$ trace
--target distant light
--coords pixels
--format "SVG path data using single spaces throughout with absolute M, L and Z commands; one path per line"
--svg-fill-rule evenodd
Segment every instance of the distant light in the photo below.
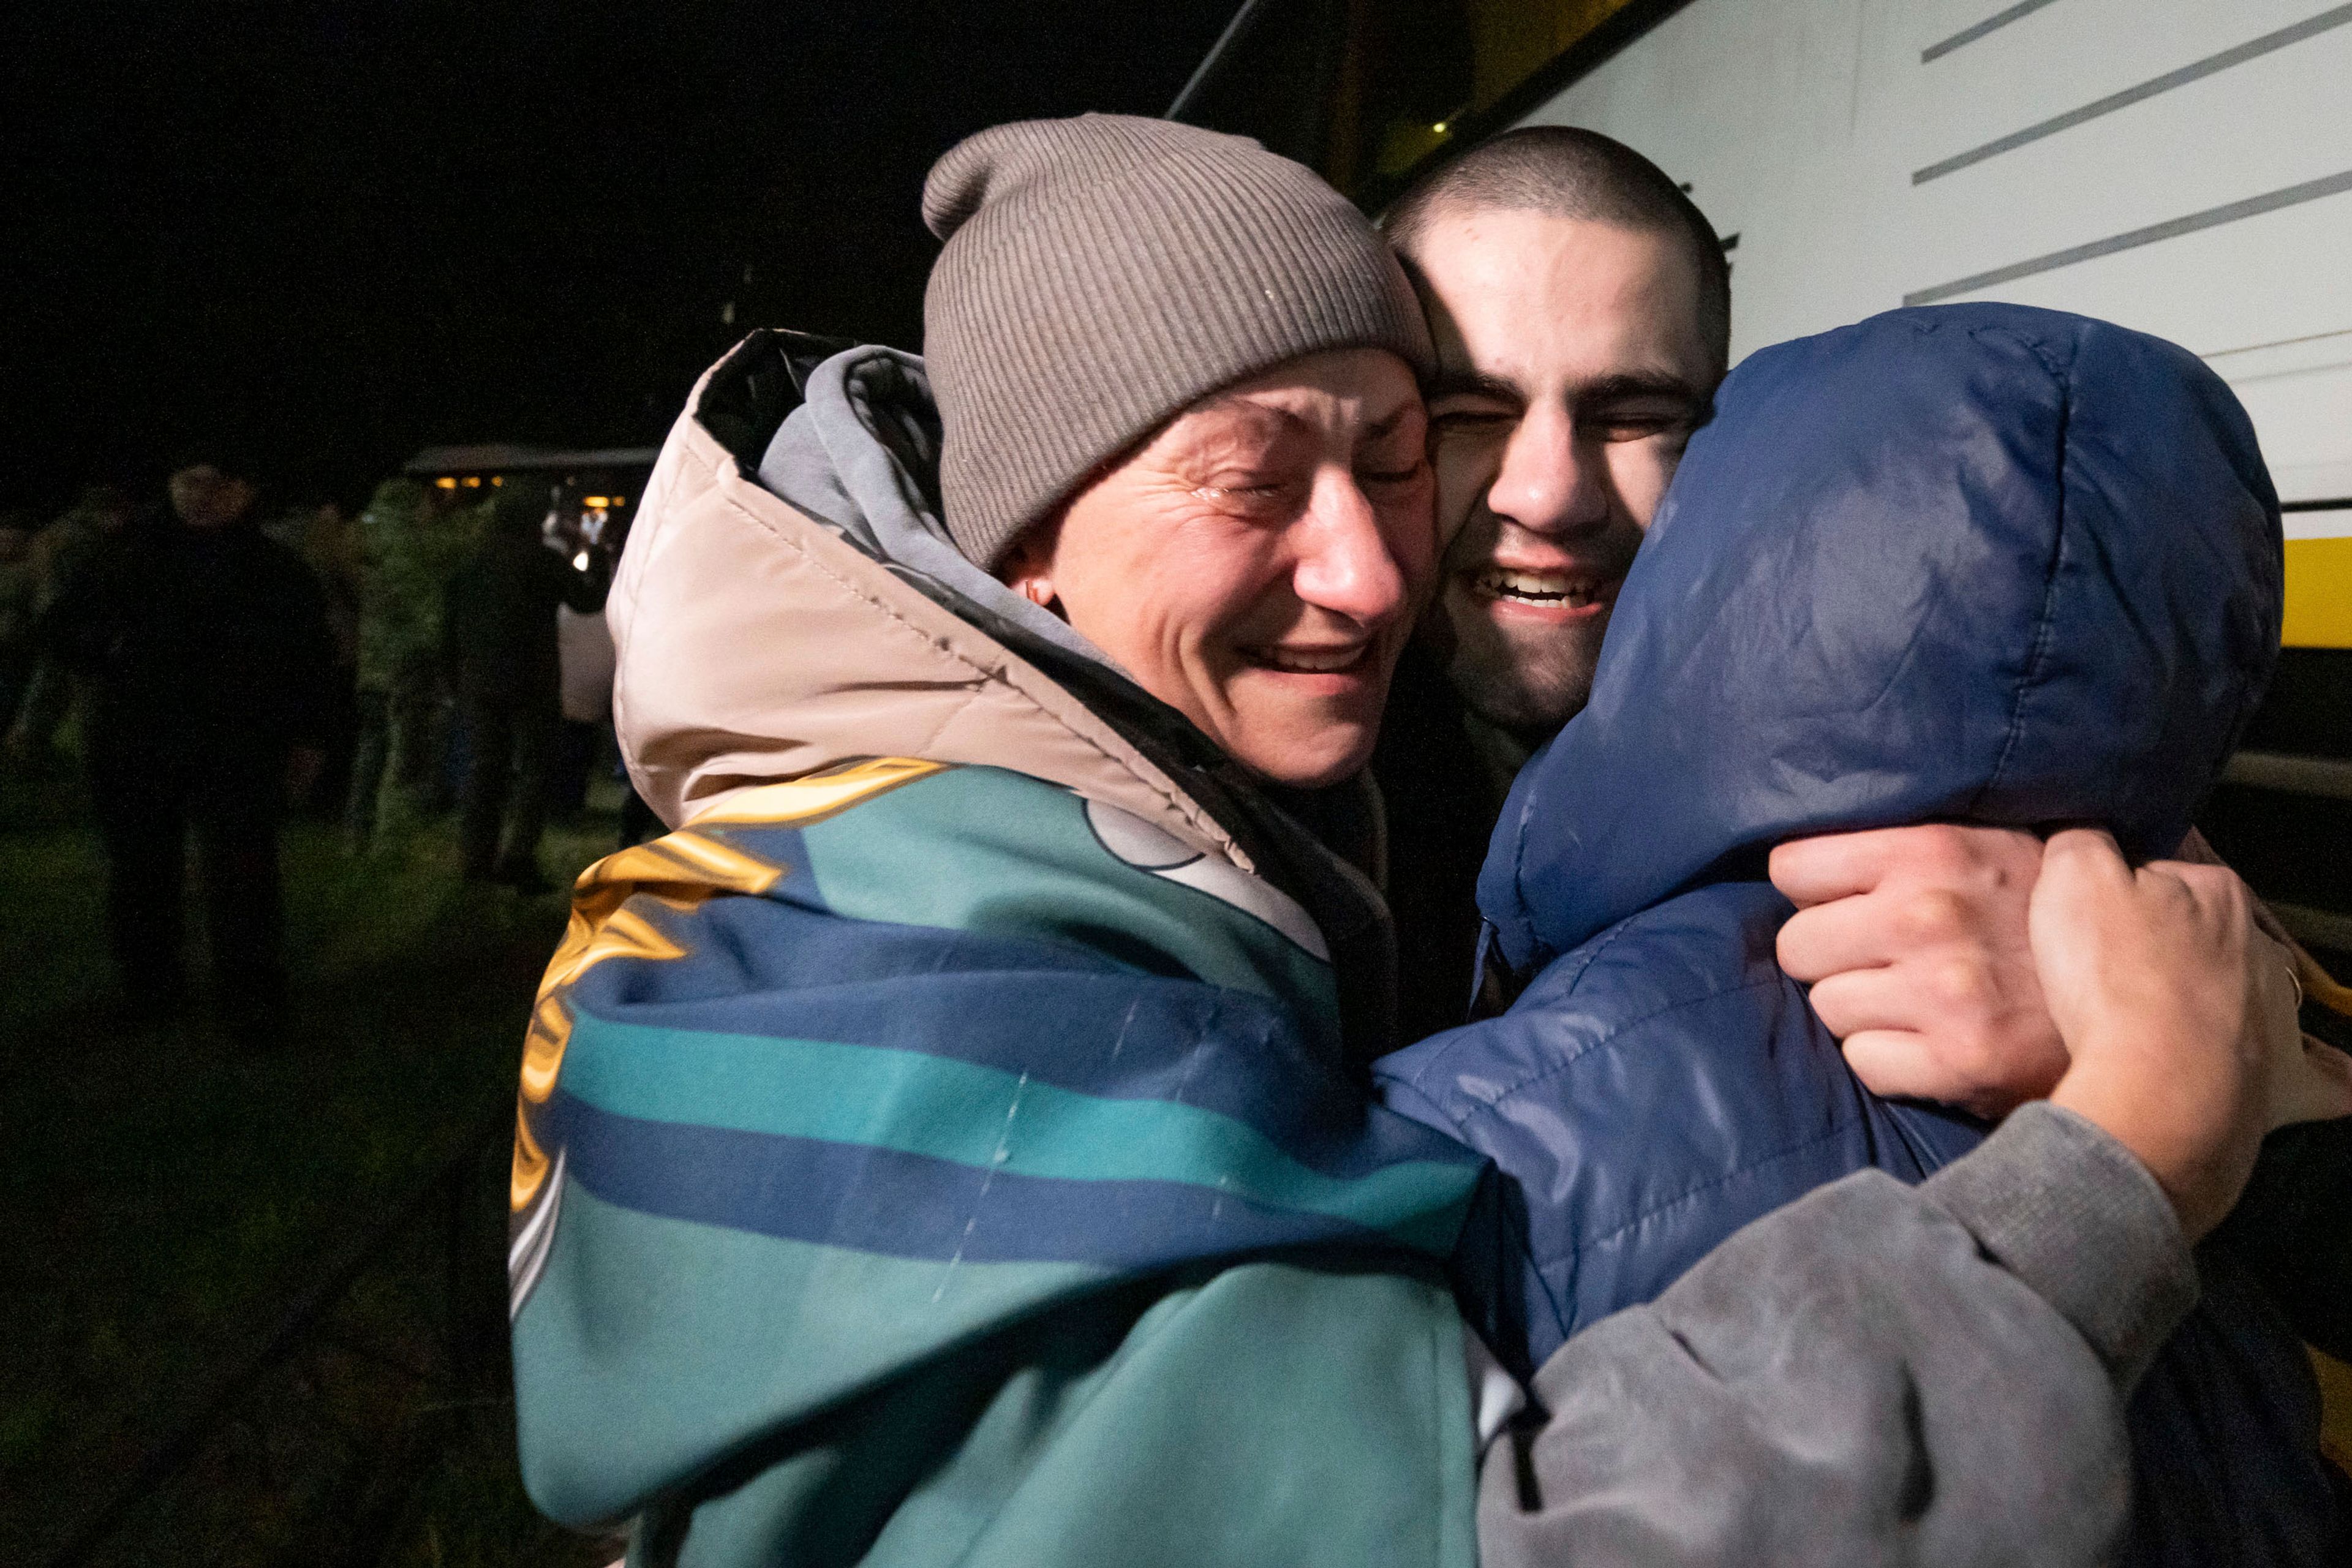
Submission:
M 490 479 L 490 483 L 494 488 L 501 486 L 503 481 L 502 476 L 493 476 Z
M 436 487 L 445 489 L 452 489 L 456 488 L 457 481 L 453 477 L 443 476 L 435 480 Z
M 464 487 L 469 489 L 479 488 L 481 482 L 478 476 L 467 476 L 463 480 Z
M 609 498 L 602 496 L 588 496 L 583 499 L 583 507 L 590 509 L 604 509 L 610 504 Z
M 627 502 L 627 497 L 621 495 L 614 495 L 611 500 L 611 504 L 615 508 L 625 506 Z
M 1432 128 L 1434 132 L 1442 135 L 1447 133 L 1450 122 L 1444 121 L 1434 122 Z
M 572 561 L 572 567 L 576 570 L 585 571 L 590 563 L 591 556 L 589 551 L 583 550 L 575 554 Z

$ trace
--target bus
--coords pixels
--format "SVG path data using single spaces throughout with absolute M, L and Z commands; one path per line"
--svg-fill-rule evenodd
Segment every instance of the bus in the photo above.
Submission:
M 1633 145 L 1681 183 L 1716 226 L 1733 270 L 1733 356 L 1906 304 L 1990 299 L 2077 311 L 2145 331 L 2189 347 L 2231 384 L 2252 417 L 2284 508 L 2287 602 L 2281 663 L 2268 700 L 2200 826 L 2307 945 L 2352 959 L 2352 5 L 2332 0 L 1256 0 L 1243 8 L 1171 115 L 1249 134 L 1314 165 L 1373 213 L 1423 171 L 1486 138 L 1522 124 L 1582 125 Z

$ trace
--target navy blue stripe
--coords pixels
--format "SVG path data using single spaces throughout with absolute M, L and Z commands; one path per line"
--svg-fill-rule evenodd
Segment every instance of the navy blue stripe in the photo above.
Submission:
M 603 1201 L 651 1215 L 898 1258 L 987 1262 L 1082 1263 L 1132 1272 L 1280 1247 L 1318 1243 L 1395 1248 L 1381 1233 L 1330 1217 L 1267 1208 L 1179 1183 L 1078 1182 L 1021 1176 L 871 1147 L 642 1120 L 606 1113 L 558 1091 L 541 1122 L 565 1147 L 567 1175 Z
M 1349 1179 L 1403 1160 L 1475 1162 L 1475 1157 L 1442 1134 L 1370 1105 L 1367 1092 L 1307 1044 L 1283 1008 L 1262 997 L 1202 983 L 1142 975 L 1070 946 L 926 927 L 854 921 L 784 901 L 777 897 L 711 900 L 688 917 L 656 910 L 653 919 L 690 950 L 687 957 L 656 963 L 605 962 L 583 975 L 567 994 L 575 1009 L 612 1022 L 714 1033 L 764 1035 L 915 1051 L 1032 1077 L 1040 1082 L 1101 1098 L 1179 1100 L 1246 1123 L 1311 1170 Z

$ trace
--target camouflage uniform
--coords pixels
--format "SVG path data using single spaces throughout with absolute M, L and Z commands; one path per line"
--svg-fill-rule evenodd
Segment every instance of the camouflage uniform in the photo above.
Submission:
M 424 808 L 447 805 L 439 768 L 447 733 L 439 663 L 443 589 L 471 548 L 472 513 L 442 510 L 422 481 L 398 478 L 381 484 L 359 521 L 360 550 L 356 673 L 360 721 L 346 828 L 355 847 L 363 847 L 377 827 L 379 798 L 385 779 Z

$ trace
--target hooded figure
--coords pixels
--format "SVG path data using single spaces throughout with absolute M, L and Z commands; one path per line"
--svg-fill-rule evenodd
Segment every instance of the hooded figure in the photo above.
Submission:
M 2104 824 L 2135 859 L 2173 853 L 2263 692 L 2278 647 L 2283 563 L 2277 503 L 2245 415 L 2222 383 L 2185 350 L 2117 327 L 2046 310 L 1975 304 L 1902 310 L 1754 354 L 1722 386 L 1714 421 L 1696 437 L 1616 606 L 1590 704 L 1517 779 L 1479 881 L 1487 994 L 1517 996 L 1504 1014 L 1426 1040 L 1377 1064 L 1386 1102 L 1487 1152 L 1502 1170 L 1495 1252 L 1461 1258 L 1465 1305 L 1504 1357 L 1538 1365 L 1567 1336 L 1619 1309 L 1651 1300 L 1732 1232 L 1821 1185 L 1870 1166 L 1915 1183 L 1977 1145 L 1984 1129 L 1960 1114 L 1870 1095 L 1773 954 L 1789 907 L 1765 878 L 1770 847 L 1805 835 L 1948 820 L 2026 827 Z M 2205 1300 L 2159 1356 L 2132 1405 L 2137 1484 L 2129 1562 L 2318 1563 L 2332 1550 L 2333 1505 L 2316 1449 L 2317 1400 L 2299 1344 L 2256 1289 L 2210 1246 L 2200 1256 Z M 1967 1423 L 1970 1411 L 1927 1404 L 1920 1421 Z

